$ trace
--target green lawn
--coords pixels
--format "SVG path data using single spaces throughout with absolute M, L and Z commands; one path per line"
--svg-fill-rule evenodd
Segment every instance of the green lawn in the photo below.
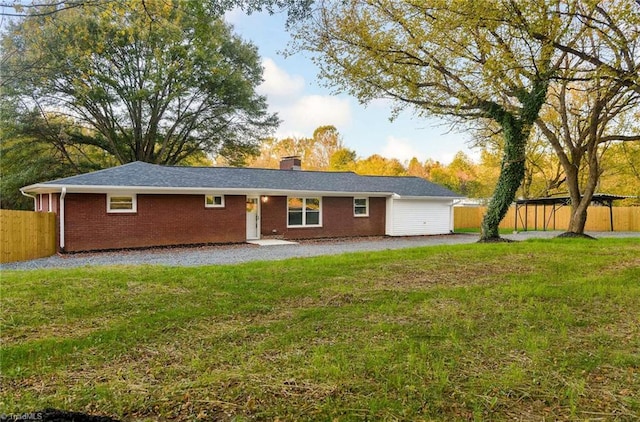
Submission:
M 192 268 L 130 267 L 3 272 L 1 283 L 1 333 L 2 337 L 0 413 L 11 414 L 30 412 L 48 407 L 112 416 L 126 420 L 447 420 L 637 420 L 640 416 L 640 239 L 552 239 L 517 243 L 456 245 L 229 266 Z

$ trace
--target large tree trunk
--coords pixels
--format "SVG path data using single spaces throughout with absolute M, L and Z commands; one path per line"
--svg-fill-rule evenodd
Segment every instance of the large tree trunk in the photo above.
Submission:
M 525 173 L 526 147 L 533 124 L 538 117 L 541 108 L 545 101 L 549 82 L 545 77 L 535 83 L 530 92 L 520 91 L 517 95 L 522 104 L 522 108 L 519 117 L 499 106 L 490 103 L 486 109 L 487 116 L 499 123 L 502 129 L 505 142 L 500 174 L 494 193 L 482 222 L 480 242 L 490 242 L 500 239 L 499 232 L 499 225 L 509 209 L 524 178 Z
M 587 218 L 587 210 L 588 204 L 580 203 L 577 207 L 572 206 L 569 225 L 567 231 L 567 232 L 579 234 L 584 234 L 585 227 Z
M 504 130 L 505 145 L 499 178 L 494 193 L 482 222 L 481 242 L 495 241 L 500 238 L 499 233 L 499 225 L 510 207 L 523 180 L 525 172 L 525 152 L 529 131 L 529 125 L 524 126 L 511 116 L 504 120 L 502 125 Z
M 586 152 L 588 168 L 588 178 L 583 190 L 580 189 L 579 176 L 579 164 L 582 160 L 583 154 L 581 150 L 572 151 L 572 160 L 575 164 L 569 168 L 565 169 L 567 177 L 567 185 L 569 189 L 571 200 L 571 212 L 569 224 L 567 232 L 576 234 L 583 235 L 587 219 L 588 208 L 591 202 L 596 189 L 600 174 L 599 158 L 598 153 L 598 136 L 597 131 L 601 106 L 599 102 L 594 108 L 594 113 L 590 122 L 590 135 L 586 145 Z
M 571 192 L 571 211 L 569 224 L 567 232 L 578 234 L 584 234 L 585 227 L 587 219 L 588 208 L 595 192 L 595 188 L 598 178 L 596 175 L 599 171 L 596 163 L 590 162 L 590 168 L 589 177 L 585 191 L 581 194 L 576 187 L 575 192 Z M 577 180 L 575 184 L 577 187 Z M 577 179 L 577 174 L 575 176 Z
M 592 196 L 592 192 L 585 192 L 585 196 L 581 193 L 578 180 L 579 172 L 576 166 L 572 166 L 566 169 L 567 185 L 571 200 L 571 209 L 569 225 L 566 232 L 578 234 L 583 234 L 587 218 L 587 210 Z

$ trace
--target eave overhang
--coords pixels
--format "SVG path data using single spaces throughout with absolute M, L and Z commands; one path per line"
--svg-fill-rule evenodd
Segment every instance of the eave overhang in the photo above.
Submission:
M 60 193 L 65 187 L 68 194 L 79 193 L 95 193 L 100 194 L 115 193 L 152 194 L 197 195 L 215 194 L 232 195 L 263 196 L 322 196 L 345 197 L 363 196 L 370 197 L 383 197 L 396 199 L 417 200 L 456 200 L 466 198 L 462 196 L 428 196 L 400 195 L 394 192 L 389 192 L 317 190 L 308 190 L 261 188 L 241 188 L 177 187 L 135 186 L 103 185 L 78 185 L 50 184 L 35 184 L 27 186 L 21 189 L 22 193 L 36 194 Z
M 218 194 L 233 195 L 264 196 L 290 196 L 294 195 L 301 196 L 311 195 L 320 196 L 348 196 L 389 197 L 395 194 L 392 192 L 355 192 L 323 190 L 303 190 L 260 188 L 225 188 L 191 187 L 165 187 L 143 186 L 120 186 L 98 185 L 75 185 L 41 184 L 35 184 L 22 188 L 22 191 L 32 194 L 37 194 L 60 193 L 64 187 L 68 194 L 77 193 L 95 193 L 102 194 L 118 192 L 123 193 L 148 194 L 204 195 L 214 193 Z

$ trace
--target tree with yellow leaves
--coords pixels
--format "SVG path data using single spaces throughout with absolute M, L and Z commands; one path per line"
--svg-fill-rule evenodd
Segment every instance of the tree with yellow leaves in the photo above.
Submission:
M 332 86 L 356 96 L 364 103 L 380 97 L 393 100 L 397 110 L 410 107 L 420 116 L 435 115 L 448 117 L 463 127 L 488 120 L 499 126 L 504 140 L 499 178 L 482 225 L 481 241 L 499 240 L 498 225 L 508 210 L 525 176 L 525 151 L 532 129 L 547 98 L 548 89 L 568 56 L 583 56 L 593 67 L 623 81 L 628 86 L 633 86 L 638 70 L 626 63 L 580 49 L 579 41 L 592 33 L 595 26 L 610 27 L 609 40 L 623 46 L 627 35 L 618 24 L 627 21 L 631 9 L 638 6 L 631 0 L 613 2 L 550 0 L 460 0 L 403 1 L 391 0 L 347 0 L 342 2 L 319 1 L 311 20 L 300 25 L 296 39 L 297 48 L 315 52 L 321 76 Z M 600 10 L 605 10 L 610 21 L 604 21 Z

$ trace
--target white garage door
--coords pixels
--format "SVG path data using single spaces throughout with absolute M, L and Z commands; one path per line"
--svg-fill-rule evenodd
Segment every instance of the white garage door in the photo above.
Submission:
M 397 199 L 389 198 L 387 204 L 387 216 L 386 229 L 387 235 L 394 236 L 428 235 L 443 234 L 448 234 L 452 228 L 451 220 L 452 216 L 451 209 L 451 201 L 424 200 L 406 199 Z

